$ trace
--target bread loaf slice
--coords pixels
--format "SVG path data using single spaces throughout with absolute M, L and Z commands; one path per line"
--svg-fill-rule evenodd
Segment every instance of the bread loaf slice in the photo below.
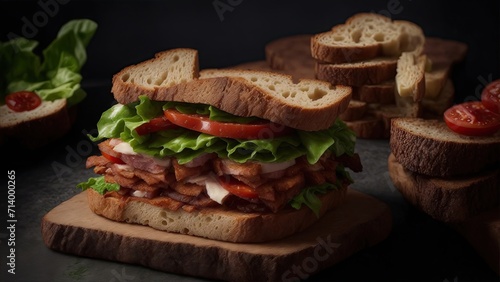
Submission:
M 241 116 L 255 116 L 264 118 L 280 124 L 308 131 L 324 129 L 332 125 L 335 120 L 347 107 L 351 98 L 351 88 L 347 86 L 334 86 L 324 81 L 304 79 L 295 84 L 290 76 L 276 73 L 245 70 L 214 70 L 201 70 L 199 81 L 209 81 L 218 82 L 222 80 L 228 80 L 227 84 L 222 87 L 206 88 L 207 97 L 202 99 L 223 110 Z
M 395 78 L 398 60 L 397 58 L 385 57 L 378 57 L 376 58 L 359 62 L 338 64 L 316 63 L 315 69 L 317 78 L 331 83 L 336 85 L 338 84 L 358 87 L 367 84 L 377 84 Z
M 391 21 L 391 19 L 381 15 L 373 13 L 359 13 L 347 19 L 345 24 L 336 25 L 330 31 L 314 35 L 311 40 L 311 46 L 312 56 L 321 62 L 336 63 L 352 62 L 370 59 L 380 56 L 399 56 L 403 52 L 415 52 L 419 54 L 423 51 L 423 47 L 425 40 L 424 34 L 421 28 L 416 24 L 406 21 Z
M 116 100 L 123 104 L 130 103 L 136 101 L 139 95 L 152 95 L 160 87 L 170 87 L 181 83 L 185 83 L 193 80 L 199 77 L 198 53 L 196 49 L 178 48 L 157 53 L 153 59 L 147 60 L 135 65 L 131 65 L 123 69 L 112 77 L 112 87 L 111 91 L 114 95 Z
M 364 117 L 365 114 L 367 110 L 367 103 L 361 101 L 355 100 L 351 100 L 347 108 L 344 112 L 340 114 L 339 118 L 343 120 L 344 121 L 351 121 L 358 120 Z
M 485 172 L 475 176 L 447 179 L 436 177 L 432 177 L 412 172 L 404 168 L 404 166 L 398 162 L 395 156 L 391 154 L 388 159 L 388 169 L 390 177 L 396 187 L 401 193 L 406 200 L 419 209 L 437 220 L 445 222 L 460 222 L 480 213 L 492 209 L 500 204 L 500 168 L 496 168 Z
M 500 164 L 500 142 L 500 134 L 482 137 L 472 137 L 460 135 L 450 130 L 443 121 L 412 118 L 394 118 L 391 125 L 390 148 L 397 161 L 407 169 L 416 173 L 432 176 L 443 177 L 449 177 L 463 175 L 470 175 Z
M 395 78 L 397 93 L 402 97 L 412 97 L 414 102 L 421 101 L 425 94 L 425 73 L 427 61 L 427 57 L 424 55 L 419 55 L 409 52 L 404 52 L 399 59 L 397 63 L 397 73 Z
M 161 53 L 154 59 L 126 68 L 114 76 L 112 91 L 116 100 L 120 103 L 125 104 L 137 101 L 140 95 L 145 95 L 155 101 L 174 101 L 209 104 L 227 112 L 240 116 L 255 116 L 294 128 L 309 131 L 325 129 L 331 126 L 339 115 L 347 108 L 351 95 L 351 88 L 346 86 L 335 86 L 323 81 L 305 79 L 295 83 L 290 75 L 261 71 L 230 69 L 220 69 L 204 70 L 198 73 L 198 63 L 196 51 L 188 49 L 175 49 Z M 176 75 L 162 75 L 166 72 Z
M 357 138 L 364 139 L 379 139 L 388 138 L 384 125 L 383 121 L 378 117 L 372 114 L 368 113 L 368 114 L 364 115 L 361 119 L 349 121 L 345 121 L 346 125 L 354 132 Z
M 344 202 L 347 188 L 344 188 L 332 191 L 320 196 L 322 204 L 318 217 L 306 206 L 298 210 L 290 208 L 274 213 L 248 213 L 222 208 L 207 208 L 197 211 L 187 212 L 182 209 L 175 211 L 166 209 L 140 201 L 128 200 L 124 201 L 116 198 L 103 196 L 92 189 L 87 190 L 89 206 L 92 211 L 97 214 L 115 221 L 139 224 L 150 226 L 156 229 L 174 233 L 187 234 L 221 241 L 238 242 L 264 242 L 283 238 L 296 233 L 308 227 L 318 220 L 322 215 L 340 205 Z
M 395 104 L 395 83 L 394 79 L 393 79 L 377 84 L 369 84 L 363 85 L 359 87 L 353 87 L 352 94 L 353 99 L 373 104 Z
M 8 142 L 12 141 L 25 147 L 31 149 L 39 148 L 65 135 L 70 129 L 73 122 L 66 103 L 66 99 L 58 99 L 53 101 L 42 101 L 40 106 L 31 111 L 17 112 L 13 111 L 5 105 L 0 106 L 0 142 Z

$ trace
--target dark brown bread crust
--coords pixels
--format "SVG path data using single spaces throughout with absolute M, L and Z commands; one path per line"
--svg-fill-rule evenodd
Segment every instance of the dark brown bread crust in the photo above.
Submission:
M 466 220 L 470 217 L 499 205 L 500 193 L 500 167 L 469 178 L 444 179 L 417 174 L 405 169 L 401 164 L 397 162 L 396 158 L 391 154 L 388 159 L 388 166 L 389 174 L 396 188 L 400 191 L 404 198 L 419 209 L 438 220 L 446 222 L 457 222 Z
M 257 116 L 290 127 L 308 131 L 314 131 L 329 128 L 340 114 L 347 108 L 351 95 L 348 95 L 338 103 L 315 108 L 304 108 L 297 105 L 286 104 L 282 101 L 265 94 L 259 87 L 246 82 L 243 78 L 233 77 L 224 77 L 197 79 L 188 82 L 175 85 L 171 87 L 159 88 L 148 90 L 130 83 L 116 83 L 115 79 L 119 79 L 115 75 L 112 90 L 117 101 L 122 104 L 126 104 L 137 101 L 140 95 L 147 95 L 151 100 L 164 101 L 173 101 L 210 104 L 224 111 L 240 116 Z
M 321 32 L 320 34 L 314 35 L 311 40 L 311 53 L 314 58 L 321 61 L 332 63 L 347 63 L 365 60 L 377 57 L 379 55 L 382 53 L 382 48 L 378 45 L 356 46 L 337 46 L 333 47 L 320 44 L 316 38 L 321 36 L 322 34 Z
M 344 67 L 340 65 L 321 63 L 316 63 L 316 77 L 321 80 L 327 81 L 335 85 L 346 85 L 358 87 L 368 84 L 378 84 L 388 80 L 392 80 L 396 76 L 397 60 L 390 60 L 374 64 L 361 64 L 356 67 Z
M 458 142 L 439 137 L 440 132 L 449 130 L 443 121 L 402 118 L 392 119 L 391 125 L 390 148 L 398 162 L 402 164 L 405 168 L 414 172 L 430 176 L 447 177 L 462 175 L 470 175 L 494 166 L 500 164 L 500 137 L 494 138 L 487 142 L 475 142 L 482 137 L 460 137 L 465 142 Z M 422 123 L 433 127 L 436 133 L 435 138 L 428 138 L 411 132 L 404 124 L 405 122 Z

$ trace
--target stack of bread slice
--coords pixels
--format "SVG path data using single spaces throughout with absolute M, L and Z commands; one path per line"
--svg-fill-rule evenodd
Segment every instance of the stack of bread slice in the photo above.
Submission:
M 500 274 L 500 156 L 500 132 L 490 136 L 466 136 L 456 133 L 448 128 L 444 121 L 418 118 L 396 118 L 392 120 L 390 142 L 391 153 L 387 163 L 389 175 L 395 187 L 401 194 L 405 200 L 419 210 L 438 221 L 446 223 L 453 227 L 465 237 L 496 273 Z
M 289 74 L 297 81 L 304 78 L 314 78 L 327 81 L 333 84 L 349 85 L 353 88 L 351 103 L 341 117 L 359 138 L 372 139 L 389 138 L 391 121 L 394 117 L 417 117 L 432 118 L 440 116 L 454 102 L 454 87 L 450 77 L 453 66 L 464 59 L 467 49 L 467 44 L 456 41 L 424 36 L 422 30 L 415 24 L 405 21 L 392 21 L 388 18 L 375 14 L 360 13 L 350 18 L 344 24 L 334 26 L 331 31 L 317 34 L 302 34 L 280 38 L 270 42 L 265 47 L 266 60 L 239 64 L 234 68 L 265 70 Z M 371 31 L 363 33 L 363 28 Z
M 351 17 L 343 24 L 334 26 L 332 30 L 314 35 L 310 43 L 312 57 L 316 60 L 315 69 L 315 77 L 337 84 L 350 85 L 353 89 L 353 97 L 350 107 L 341 117 L 356 133 L 359 138 L 389 138 L 391 119 L 397 117 L 410 117 L 439 116 L 452 104 L 454 95 L 453 84 L 450 79 L 451 67 L 464 58 L 467 48 L 464 43 L 436 38 L 426 38 L 421 28 L 416 24 L 406 21 L 393 21 L 386 17 L 371 13 L 361 13 Z

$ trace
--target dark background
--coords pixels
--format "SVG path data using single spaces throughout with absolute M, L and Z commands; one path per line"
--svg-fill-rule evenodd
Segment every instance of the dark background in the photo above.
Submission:
M 0 40 L 4 41 L 14 35 L 30 37 L 40 41 L 40 47 L 45 47 L 55 36 L 61 25 L 73 18 L 88 18 L 97 22 L 99 27 L 88 49 L 88 60 L 82 72 L 84 76 L 83 86 L 98 82 L 110 83 L 112 75 L 124 67 L 152 57 L 156 52 L 177 47 L 188 47 L 200 50 L 200 68 L 224 67 L 244 62 L 264 59 L 264 45 L 271 40 L 294 34 L 324 32 L 357 12 L 376 12 L 398 19 L 413 21 L 422 27 L 426 35 L 461 41 L 468 44 L 469 51 L 464 62 L 455 68 L 453 76 L 456 87 L 456 100 L 461 101 L 474 98 L 487 81 L 500 77 L 500 1 L 445 1 L 393 0 L 371 1 L 352 0 L 348 1 L 326 1 L 322 0 L 302 1 L 201 0 L 175 1 L 108 1 L 41 0 L 37 1 L 1 1 L 0 17 L 4 23 L 0 27 Z
M 376 12 L 417 23 L 422 27 L 426 35 L 461 41 L 469 45 L 469 50 L 464 62 L 456 66 L 453 74 L 457 102 L 476 99 L 486 83 L 500 77 L 500 1 L 420 1 L 416 0 L 348 1 L 262 1 L 240 0 L 140 1 L 96 1 L 41 0 L 35 1 L 0 1 L 0 40 L 4 41 L 14 34 L 40 40 L 39 52 L 53 39 L 61 26 L 73 18 L 90 18 L 98 23 L 98 29 L 88 48 L 88 60 L 82 71 L 83 79 L 82 85 L 89 95 L 79 106 L 78 117 L 72 131 L 62 139 L 34 153 L 2 148 L 0 166 L 16 170 L 19 176 L 18 211 L 26 226 L 19 230 L 20 241 L 25 237 L 33 240 L 33 245 L 24 247 L 41 258 L 29 257 L 30 252 L 21 253 L 19 257 L 27 262 L 18 270 L 28 276 L 30 270 L 42 273 L 45 265 L 31 265 L 49 258 L 71 261 L 76 258 L 55 255 L 44 247 L 38 234 L 40 217 L 64 200 L 77 193 L 76 184 L 86 179 L 93 171 L 85 169 L 83 156 L 76 164 L 68 161 L 69 150 L 74 150 L 88 138 L 81 132 L 92 132 L 101 113 L 113 103 L 110 78 L 124 67 L 153 57 L 156 52 L 178 47 L 188 47 L 200 50 L 200 68 L 224 67 L 245 62 L 264 59 L 264 45 L 271 40 L 295 34 L 324 32 L 357 12 Z M 390 184 L 386 174 L 385 161 L 389 151 L 386 140 L 358 140 L 363 158 L 378 165 L 367 163 L 363 174 L 356 178 L 355 188 L 381 199 L 392 208 L 395 228 L 387 240 L 311 278 L 312 281 L 327 281 L 335 277 L 342 281 L 434 281 L 438 282 L 487 281 L 498 281 L 498 277 L 484 262 L 466 240 L 449 226 L 436 221 L 408 205 L 395 189 L 389 190 Z M 110 273 L 101 269 L 118 266 L 93 260 L 82 261 L 90 266 L 87 276 Z M 63 182 L 58 182 L 55 173 L 50 166 L 54 161 L 71 166 L 71 172 L 63 175 Z M 127 272 L 138 276 L 141 272 L 156 277 L 170 276 L 128 266 Z M 214 4 L 222 10 L 225 3 L 230 10 L 218 12 Z M 54 270 L 52 265 L 46 272 Z

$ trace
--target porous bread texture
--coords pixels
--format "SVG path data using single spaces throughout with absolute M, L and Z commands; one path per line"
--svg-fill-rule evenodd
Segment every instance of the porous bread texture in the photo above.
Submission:
M 398 56 L 403 52 L 415 52 L 419 54 L 423 51 L 423 46 L 425 39 L 422 29 L 416 24 L 406 21 L 391 21 L 391 19 L 381 15 L 373 13 L 359 13 L 347 19 L 345 24 L 336 25 L 330 31 L 314 35 L 311 41 L 312 56 L 320 61 L 334 63 L 352 62 L 374 58 L 378 56 Z
M 126 68 L 114 76 L 112 91 L 116 100 L 123 105 L 137 101 L 140 95 L 144 95 L 155 101 L 173 101 L 208 104 L 238 116 L 254 116 L 269 120 L 290 127 L 308 131 L 314 131 L 329 128 L 335 121 L 339 114 L 345 110 L 351 97 L 351 88 L 346 86 L 334 86 L 324 81 L 304 79 L 294 83 L 291 76 L 272 72 L 229 69 L 219 69 L 205 70 L 199 73 L 199 78 L 194 70 L 198 70 L 195 66 L 182 64 L 187 70 L 181 79 L 170 81 L 169 76 L 157 86 L 154 79 L 164 69 L 163 64 L 158 63 L 159 58 L 171 58 L 170 53 L 188 52 L 190 59 L 186 61 L 197 65 L 196 52 L 175 49 L 162 53 L 154 59 Z M 135 77 L 142 78 L 131 80 Z
M 154 58 L 142 62 L 137 64 L 126 67 L 113 76 L 112 83 L 113 83 L 111 92 L 115 94 L 115 98 L 121 98 L 122 95 L 127 95 L 126 91 L 135 92 L 153 93 L 157 87 L 169 87 L 174 85 L 191 81 L 199 77 L 199 73 L 198 54 L 197 50 L 185 48 L 178 48 L 156 53 Z
M 425 73 L 427 61 L 427 57 L 424 55 L 419 55 L 409 52 L 404 52 L 400 57 L 397 63 L 397 73 L 395 77 L 396 87 L 398 94 L 402 97 L 412 97 L 413 101 L 417 102 L 421 101 L 425 94 L 426 90 Z
M 270 72 L 263 72 L 248 70 L 237 71 L 227 70 L 212 69 L 200 71 L 200 79 L 209 78 L 216 78 L 227 77 L 242 78 L 248 83 L 260 88 L 268 97 L 266 98 L 272 100 L 277 100 L 284 104 L 294 107 L 300 107 L 306 110 L 318 110 L 326 106 L 348 103 L 352 89 L 346 86 L 335 86 L 329 83 L 322 81 L 307 79 L 303 79 L 295 84 L 289 75 L 281 74 Z M 339 111 L 342 112 L 345 107 Z
M 414 172 L 431 176 L 448 177 L 474 174 L 490 167 L 500 164 L 500 142 L 500 132 L 492 136 L 476 137 L 466 136 L 458 134 L 450 130 L 444 122 L 439 120 L 429 120 L 417 118 L 396 118 L 391 120 L 390 148 L 397 161 L 407 169 Z
M 192 235 L 222 241 L 245 243 L 256 242 L 264 242 L 283 238 L 296 233 L 310 226 L 326 213 L 344 202 L 347 187 L 332 191 L 320 197 L 322 205 L 318 218 L 308 207 L 304 206 L 298 210 L 290 208 L 274 213 L 245 213 L 224 208 L 208 208 L 191 212 L 187 212 L 182 209 L 172 211 L 141 201 L 128 200 L 124 201 L 116 198 L 103 196 L 92 189 L 87 190 L 89 206 L 94 213 L 115 221 L 146 225 L 162 231 Z
M 196 92 L 201 94 L 196 97 L 183 97 L 180 91 L 175 99 L 188 99 L 188 102 L 196 102 L 210 104 L 218 108 L 239 116 L 257 116 L 287 126 L 307 131 L 314 131 L 329 128 L 337 118 L 348 106 L 351 96 L 351 88 L 346 86 L 334 86 L 329 83 L 317 80 L 302 79 L 297 83 L 293 82 L 291 76 L 277 73 L 246 70 L 230 70 L 215 69 L 201 71 L 199 83 L 207 85 Z M 183 93 L 192 93 L 193 91 L 188 90 Z
M 66 105 L 66 99 L 59 99 L 52 101 L 42 101 L 40 106 L 31 111 L 19 112 L 12 111 L 5 105 L 0 106 L 0 143 L 7 142 L 12 142 L 29 149 L 34 149 L 39 148 L 63 136 L 70 130 L 73 120 L 69 110 Z M 76 114 L 76 112 L 71 113 Z
M 370 59 L 365 61 L 350 63 L 332 64 L 317 62 L 315 68 L 317 78 L 321 80 L 327 81 L 335 85 L 346 85 L 358 87 L 368 84 L 377 84 L 389 80 L 394 79 L 396 72 L 398 62 L 398 58 L 384 57 L 376 57 L 378 58 Z
M 62 110 L 66 107 L 66 99 L 59 99 L 52 101 L 44 101 L 36 108 L 30 111 L 16 112 L 12 110 L 6 105 L 0 106 L 0 128 L 5 128 L 14 126 L 19 124 L 25 122 L 42 118 L 46 117 Z
M 437 177 L 432 177 L 412 172 L 404 168 L 396 159 L 392 153 L 388 159 L 388 169 L 390 177 L 395 186 L 407 201 L 435 219 L 445 222 L 458 222 L 463 221 L 481 212 L 486 211 L 498 205 L 500 193 L 500 168 L 493 169 L 477 175 L 463 178 L 444 179 Z

